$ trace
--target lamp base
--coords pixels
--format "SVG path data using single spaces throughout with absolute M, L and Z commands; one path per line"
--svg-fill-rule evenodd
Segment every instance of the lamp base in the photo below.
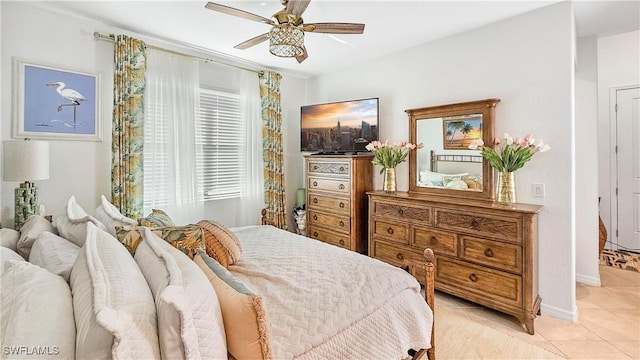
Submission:
M 38 199 L 38 190 L 34 183 L 29 182 L 20 183 L 20 187 L 15 189 L 15 205 L 14 228 L 15 230 L 19 231 L 30 215 L 36 214 L 38 205 L 37 201 Z

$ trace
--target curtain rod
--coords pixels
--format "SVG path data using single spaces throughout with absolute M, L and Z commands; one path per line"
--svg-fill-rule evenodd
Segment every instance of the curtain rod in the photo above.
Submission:
M 157 50 L 165 52 L 182 56 L 186 56 L 207 62 L 211 62 L 232 67 L 252 72 L 259 74 L 263 74 L 264 72 L 243 67 L 219 61 L 203 57 L 191 55 L 176 51 L 148 44 L 145 43 L 147 47 Z M 115 42 L 115 34 L 107 34 L 109 35 L 102 34 L 96 31 L 94 34 L 95 38 Z

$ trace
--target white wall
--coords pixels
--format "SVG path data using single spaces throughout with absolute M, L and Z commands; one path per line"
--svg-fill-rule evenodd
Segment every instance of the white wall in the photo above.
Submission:
M 575 134 L 577 154 L 575 159 L 576 167 L 576 280 L 583 283 L 600 287 L 598 243 L 598 162 L 593 160 L 597 158 L 597 146 L 599 138 L 597 130 L 597 38 L 592 36 L 578 39 L 577 49 L 576 84 L 575 104 L 576 108 L 576 121 Z
M 92 21 L 55 13 L 27 2 L 1 2 L 1 82 L 0 139 L 6 140 L 11 138 L 12 114 L 12 57 L 19 57 L 39 63 L 60 65 L 68 68 L 102 73 L 102 100 L 103 142 L 66 141 L 50 140 L 50 179 L 36 182 L 39 189 L 40 203 L 46 206 L 48 214 L 54 214 L 65 205 L 66 200 L 73 194 L 81 206 L 91 215 L 99 203 L 101 193 L 110 198 L 111 133 L 113 73 L 113 45 L 110 41 L 96 40 L 93 35 L 94 31 L 102 33 L 123 33 L 140 38 L 151 44 L 209 58 L 215 57 L 185 49 Z M 304 80 L 283 73 L 281 90 L 282 96 L 283 128 L 286 132 L 291 123 L 296 124 L 299 120 L 298 112 L 304 95 Z M 237 204 L 232 200 L 207 203 L 205 218 L 216 219 L 229 226 L 237 226 L 234 208 Z M 13 227 L 14 198 L 13 190 L 19 183 L 1 181 L 0 198 L 1 221 L 4 226 Z M 285 162 L 285 179 L 288 207 L 293 210 L 295 199 L 295 191 L 302 183 L 295 174 L 300 171 L 294 162 Z M 286 155 L 299 155 L 298 134 L 287 134 L 283 142 Z
M 600 213 L 607 229 L 609 240 L 616 230 L 612 226 L 611 207 L 613 198 L 611 194 L 612 190 L 611 185 L 615 170 L 612 166 L 611 133 L 611 115 L 610 92 L 613 88 L 640 84 L 640 39 L 640 30 L 627 33 L 597 38 L 597 52 L 598 74 L 597 78 L 598 96 L 598 183 L 599 193 L 601 197 Z
M 570 320 L 576 319 L 575 295 L 574 232 L 573 124 L 574 46 L 573 10 L 570 3 L 563 2 L 498 23 L 436 41 L 337 72 L 320 76 L 309 81 L 307 95 L 310 102 L 333 101 L 354 98 L 379 97 L 381 114 L 380 136 L 395 141 L 408 139 L 408 120 L 404 109 L 496 97 L 501 99 L 496 111 L 496 134 L 508 133 L 521 136 L 529 133 L 551 145 L 552 151 L 538 155 L 516 174 L 517 195 L 520 202 L 544 205 L 539 217 L 539 283 L 543 313 Z M 408 167 L 406 163 L 398 168 L 398 190 L 408 190 Z M 533 197 L 531 191 L 532 183 L 545 183 L 546 198 Z M 375 176 L 375 186 L 379 189 L 382 185 L 382 176 Z

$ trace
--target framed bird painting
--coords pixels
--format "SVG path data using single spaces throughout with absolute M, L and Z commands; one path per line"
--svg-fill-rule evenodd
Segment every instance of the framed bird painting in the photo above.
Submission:
M 39 64 L 21 59 L 14 58 L 14 96 L 14 137 L 39 139 L 102 141 L 101 104 L 101 74 L 67 69 L 57 66 Z

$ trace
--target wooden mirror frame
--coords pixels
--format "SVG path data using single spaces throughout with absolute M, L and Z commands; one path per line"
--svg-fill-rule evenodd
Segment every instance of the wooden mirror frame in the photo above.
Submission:
M 500 99 L 491 98 L 483 100 L 404 110 L 409 115 L 410 143 L 416 144 L 420 143 L 420 139 L 417 139 L 416 130 L 417 121 L 454 116 L 473 114 L 482 114 L 483 118 L 482 127 L 483 131 L 482 138 L 485 144 L 493 147 L 494 133 L 495 108 Z M 415 193 L 466 198 L 493 200 L 495 195 L 494 176 L 494 170 L 485 158 L 482 162 L 482 177 L 483 191 L 469 191 L 450 189 L 426 187 L 417 186 L 417 150 L 412 150 L 409 154 L 409 193 Z

